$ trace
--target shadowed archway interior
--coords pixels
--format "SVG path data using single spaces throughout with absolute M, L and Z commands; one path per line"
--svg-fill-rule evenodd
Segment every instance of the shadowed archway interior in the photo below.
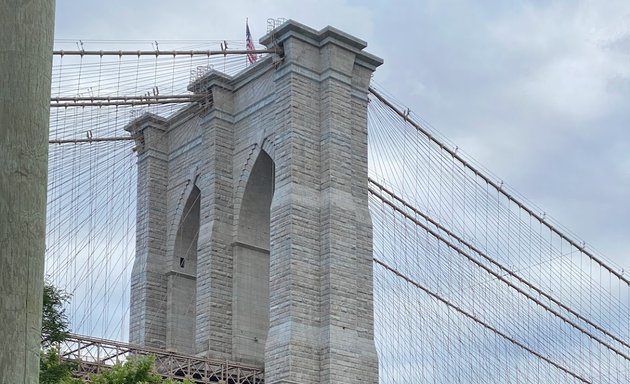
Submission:
M 168 294 L 167 303 L 168 307 L 167 332 L 167 347 L 184 352 L 193 353 L 196 311 L 197 254 L 200 223 L 200 205 L 201 195 L 198 186 L 193 186 L 184 208 L 176 237 L 171 269 L 167 274 L 168 286 Z
M 262 363 L 259 358 L 264 355 L 264 349 L 269 323 L 269 286 L 270 210 L 274 189 L 274 162 L 266 152 L 261 151 L 258 156 L 250 174 L 243 197 L 234 247 L 234 254 L 233 337 L 233 357 L 238 360 L 254 363 Z

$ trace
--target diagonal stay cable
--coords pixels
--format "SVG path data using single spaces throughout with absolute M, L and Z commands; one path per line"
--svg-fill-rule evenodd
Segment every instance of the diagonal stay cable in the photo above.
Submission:
M 445 145 L 419 124 L 413 120 L 406 114 L 389 101 L 380 93 L 370 86 L 369 92 L 409 123 L 417 130 L 426 136 L 429 140 L 433 142 L 472 171 L 477 176 L 481 178 L 511 201 L 553 232 L 586 255 L 592 260 L 622 281 L 626 284 L 630 286 L 630 280 L 626 278 L 619 272 L 608 265 L 602 260 L 587 250 L 584 245 L 579 244 L 571 238 L 566 235 L 528 207 L 513 195 L 506 191 L 499 185 L 475 167 L 469 162 L 456 153 L 457 152 Z
M 377 258 L 373 258 L 373 261 L 410 284 L 423 291 L 430 296 L 480 325 L 533 355 L 584 383 L 592 383 L 590 381 L 567 368 L 535 351 L 529 347 L 499 330 L 491 325 L 486 323 L 480 319 L 469 313 L 455 304 L 444 298 L 415 281 Z
M 463 256 L 482 269 L 532 301 L 547 311 L 600 344 L 630 362 L 630 356 L 621 351 L 564 316 L 543 303 L 514 284 L 498 273 L 494 271 L 479 261 L 457 246 L 453 244 L 438 233 L 431 229 L 426 225 L 411 216 L 402 209 L 384 197 L 372 188 L 367 188 L 371 194 L 415 224 L 423 229 L 439 241 L 443 243 L 449 248 Z
M 409 203 L 381 184 L 368 177 L 369 182 L 390 196 L 399 203 L 427 221 L 446 234 L 473 251 L 501 270 L 552 302 L 584 322 L 626 347 L 630 349 L 630 344 L 626 341 L 608 331 L 601 326 L 587 318 L 568 306 L 541 289 L 537 287 L 497 261 L 470 243 L 436 221 L 426 214 L 420 211 Z M 367 188 L 373 195 L 378 195 L 372 188 Z M 381 200 L 380 196 L 376 196 Z

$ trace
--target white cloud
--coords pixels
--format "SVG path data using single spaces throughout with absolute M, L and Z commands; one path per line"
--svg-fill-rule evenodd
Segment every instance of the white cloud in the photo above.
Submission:
M 531 62 L 522 72 L 514 73 L 515 79 L 510 91 L 515 94 L 519 93 L 536 109 L 548 110 L 571 122 L 579 123 L 600 117 L 619 105 L 621 95 L 610 93 L 610 81 L 626 78 L 630 75 L 630 61 L 607 47 L 630 32 L 630 3 L 620 3 L 604 5 L 600 2 L 583 2 L 578 6 L 561 3 L 539 6 L 527 6 L 511 17 L 503 18 L 490 27 L 491 36 L 503 50 L 527 57 Z M 582 125 L 587 128 L 592 126 Z

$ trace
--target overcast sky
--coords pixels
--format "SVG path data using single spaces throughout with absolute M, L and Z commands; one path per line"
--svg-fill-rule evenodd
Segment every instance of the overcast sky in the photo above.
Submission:
M 244 24 L 247 17 L 253 35 L 256 39 L 266 33 L 266 18 L 291 18 L 318 29 L 331 25 L 368 41 L 368 51 L 386 60 L 375 76 L 376 83 L 406 105 L 484 166 L 619 266 L 630 269 L 630 64 L 630 0 L 588 1 L 402 1 L 238 1 L 107 1 L 57 0 L 55 39 L 110 40 L 231 40 L 244 39 Z

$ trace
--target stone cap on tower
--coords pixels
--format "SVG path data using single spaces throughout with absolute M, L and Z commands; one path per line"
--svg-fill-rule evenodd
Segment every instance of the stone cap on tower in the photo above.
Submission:
M 162 136 L 167 129 L 168 125 L 168 121 L 164 118 L 155 114 L 147 112 L 128 123 L 124 128 L 125 130 L 129 132 L 136 142 L 135 150 L 139 153 L 143 153 L 147 148 L 156 147 L 165 147 L 165 140 L 162 139 Z
M 328 68 L 334 67 L 350 76 L 353 66 L 357 65 L 370 73 L 383 63 L 382 59 L 363 50 L 368 45 L 365 41 L 344 32 L 334 27 L 328 26 L 318 31 L 293 20 L 288 20 L 261 38 L 260 43 L 271 49 L 277 49 L 278 54 L 267 55 L 242 71 L 234 75 L 229 75 L 218 70 L 211 70 L 188 85 L 187 89 L 197 94 L 209 94 L 209 105 L 213 105 L 215 96 L 211 90 L 219 88 L 229 92 L 233 92 L 267 71 L 270 66 L 277 68 L 288 62 L 295 63 L 319 75 Z M 357 80 L 366 90 L 369 77 L 362 81 Z M 328 53 L 320 57 L 318 52 L 322 51 L 326 48 L 334 48 L 326 50 Z M 316 50 L 304 49 L 309 46 Z M 348 54 L 338 54 L 342 51 Z
M 362 50 L 367 47 L 367 43 L 363 40 L 353 36 L 331 26 L 327 26 L 319 31 L 293 20 L 287 20 L 287 21 L 261 38 L 259 42 L 268 48 L 283 47 L 283 43 L 290 38 L 296 38 L 318 47 L 322 47 L 331 43 L 341 46 L 355 53 L 358 62 L 372 70 L 384 63 L 383 59 Z
M 158 115 L 146 112 L 129 122 L 124 128 L 124 129 L 132 134 L 140 132 L 145 129 L 149 127 L 156 128 L 164 131 L 167 124 L 168 124 L 166 119 Z

